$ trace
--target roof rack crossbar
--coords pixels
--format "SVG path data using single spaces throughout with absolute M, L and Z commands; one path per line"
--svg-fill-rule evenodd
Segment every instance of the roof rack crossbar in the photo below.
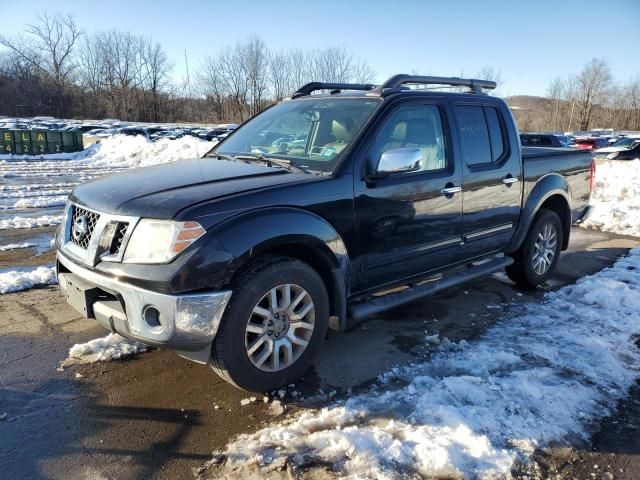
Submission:
M 315 91 L 322 90 L 363 90 L 373 90 L 376 86 L 372 84 L 359 84 L 337 83 L 314 82 L 310 82 L 301 87 L 293 94 L 291 98 L 296 98 L 308 95 Z
M 405 84 L 427 84 L 438 85 L 461 86 L 467 86 L 475 93 L 482 93 L 482 89 L 495 89 L 497 85 L 494 81 L 475 79 L 468 79 L 455 77 L 418 76 L 403 74 L 399 74 L 391 77 L 381 86 L 382 89 L 393 88 L 398 88 Z

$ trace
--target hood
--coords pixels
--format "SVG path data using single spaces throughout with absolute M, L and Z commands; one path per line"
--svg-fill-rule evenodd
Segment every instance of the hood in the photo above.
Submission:
M 105 177 L 76 187 L 70 196 L 70 200 L 97 211 L 118 215 L 171 219 L 181 210 L 198 203 L 252 190 L 314 179 L 313 175 L 289 172 L 285 169 L 258 164 L 204 158 L 180 161 L 149 167 L 141 168 Z

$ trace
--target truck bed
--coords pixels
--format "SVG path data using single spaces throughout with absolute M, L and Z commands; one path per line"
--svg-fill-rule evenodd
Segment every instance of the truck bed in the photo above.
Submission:
M 525 183 L 524 198 L 528 198 L 532 189 L 541 178 L 552 172 L 560 173 L 566 180 L 570 190 L 572 217 L 573 221 L 580 218 L 588 204 L 590 196 L 591 163 L 593 159 L 592 152 L 576 149 L 541 147 L 522 147 L 522 153 Z

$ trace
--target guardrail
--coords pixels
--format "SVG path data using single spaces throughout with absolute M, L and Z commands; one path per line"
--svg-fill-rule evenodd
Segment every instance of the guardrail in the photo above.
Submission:
M 58 153 L 69 153 L 81 151 L 84 147 L 82 133 L 56 130 L 0 130 L 0 153 L 5 154 L 36 155 Z

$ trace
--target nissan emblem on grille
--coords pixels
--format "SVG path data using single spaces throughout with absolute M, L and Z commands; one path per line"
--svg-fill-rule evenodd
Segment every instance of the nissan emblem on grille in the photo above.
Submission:
M 88 221 L 87 216 L 83 215 L 76 218 L 73 225 L 72 230 L 72 235 L 76 241 L 81 241 L 87 234 L 89 229 L 88 225 Z

